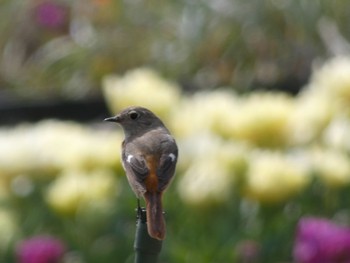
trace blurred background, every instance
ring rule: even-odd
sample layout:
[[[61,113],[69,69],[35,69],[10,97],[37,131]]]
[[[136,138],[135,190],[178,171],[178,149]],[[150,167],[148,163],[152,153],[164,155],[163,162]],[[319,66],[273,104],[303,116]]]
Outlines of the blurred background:
[[[136,199],[128,185],[120,163],[120,147],[123,137],[121,129],[102,120],[130,105],[141,105],[149,108],[161,117],[177,139],[180,153],[176,178],[164,198],[168,236],[164,242],[160,262],[201,262],[206,263],[247,262],[263,262],[337,263],[350,261],[350,211],[347,203],[350,187],[350,7],[348,1],[306,0],[205,0],[199,1],[83,0],[1,0],[0,7],[0,262],[41,263],[133,262]]]

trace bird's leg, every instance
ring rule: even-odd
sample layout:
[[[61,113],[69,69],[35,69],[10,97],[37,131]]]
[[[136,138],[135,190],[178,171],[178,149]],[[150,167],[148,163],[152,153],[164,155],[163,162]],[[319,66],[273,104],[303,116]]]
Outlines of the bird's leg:
[[[142,214],[142,209],[140,204],[140,200],[141,199],[137,198],[137,217],[140,218],[141,218]]]
[[[142,208],[140,203],[140,199],[138,197],[137,200],[137,218],[139,221],[140,219],[142,223],[146,223],[147,221],[146,211],[145,208]]]
[[[140,200],[141,199],[137,198],[137,207],[139,211],[141,209]]]

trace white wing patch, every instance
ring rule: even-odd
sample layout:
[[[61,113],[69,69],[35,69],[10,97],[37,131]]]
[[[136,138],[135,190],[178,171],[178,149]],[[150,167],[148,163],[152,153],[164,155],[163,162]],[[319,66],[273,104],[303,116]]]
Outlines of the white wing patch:
[[[134,156],[130,154],[130,155],[127,156],[127,160],[125,160],[129,163],[130,163],[132,158],[134,158]]]
[[[172,162],[173,162],[177,159],[176,158],[175,154],[171,153],[170,152],[169,157],[170,157]]]

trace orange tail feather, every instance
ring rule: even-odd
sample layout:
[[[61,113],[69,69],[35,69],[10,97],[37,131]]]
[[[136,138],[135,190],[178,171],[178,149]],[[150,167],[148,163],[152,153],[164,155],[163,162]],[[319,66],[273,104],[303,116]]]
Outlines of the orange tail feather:
[[[146,192],[144,196],[146,202],[147,222],[148,232],[151,237],[159,240],[163,240],[165,237],[165,233],[166,231],[165,226],[165,222],[163,214],[162,205],[162,193],[156,192],[154,193]]]

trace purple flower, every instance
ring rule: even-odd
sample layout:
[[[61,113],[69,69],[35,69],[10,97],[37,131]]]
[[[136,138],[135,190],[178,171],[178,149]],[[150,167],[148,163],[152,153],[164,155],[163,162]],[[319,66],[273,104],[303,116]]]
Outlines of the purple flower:
[[[327,219],[315,218],[304,218],[299,221],[293,253],[295,261],[299,263],[350,263],[350,229],[345,227],[340,226]]]
[[[56,29],[61,27],[65,24],[67,14],[66,10],[67,9],[62,6],[58,4],[51,1],[44,1],[39,4],[36,8],[35,13],[35,17],[38,24],[48,28]]]
[[[19,263],[58,263],[62,258],[65,251],[65,247],[63,243],[59,240],[53,237],[49,236],[37,236],[23,241],[17,246],[16,251],[17,258]]]

